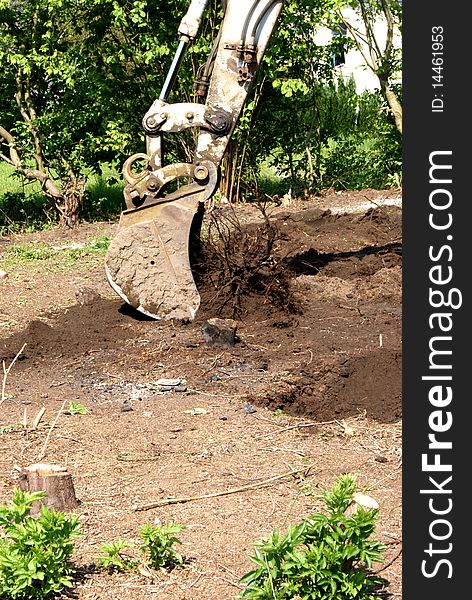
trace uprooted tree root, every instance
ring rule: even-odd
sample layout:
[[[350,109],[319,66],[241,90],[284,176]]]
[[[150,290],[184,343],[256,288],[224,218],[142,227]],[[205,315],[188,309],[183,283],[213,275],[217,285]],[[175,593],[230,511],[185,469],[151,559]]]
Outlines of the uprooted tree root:
[[[245,301],[248,297],[260,296],[264,303],[272,305],[291,313],[299,313],[300,309],[290,290],[288,277],[281,257],[277,257],[275,251],[277,243],[282,237],[277,225],[271,221],[263,205],[258,205],[263,219],[261,223],[242,224],[232,207],[214,208],[208,215],[201,233],[201,257],[196,266],[196,279],[203,287],[211,289],[209,301],[218,314],[228,313],[232,318],[240,318],[246,314]]]

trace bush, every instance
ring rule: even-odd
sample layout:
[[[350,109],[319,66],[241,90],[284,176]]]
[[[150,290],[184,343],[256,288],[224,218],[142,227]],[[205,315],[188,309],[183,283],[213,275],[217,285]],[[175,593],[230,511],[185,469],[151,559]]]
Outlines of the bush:
[[[333,188],[337,190],[354,189],[358,190],[368,188],[379,189],[391,187],[400,180],[399,175],[401,163],[397,156],[397,148],[392,147],[391,154],[387,149],[387,141],[378,136],[370,136],[363,133],[356,133],[337,139],[329,138],[322,148],[320,165],[322,188]]]
[[[162,568],[169,571],[183,564],[184,558],[175,548],[175,544],[181,544],[180,539],[175,535],[186,529],[184,525],[174,523],[170,521],[166,524],[145,524],[140,531],[143,542],[140,547],[141,552],[146,556],[145,564],[156,569]],[[110,544],[104,544],[100,549],[102,554],[99,559],[99,565],[106,568],[110,572],[123,572],[136,569],[143,561],[138,559],[131,555],[123,552],[127,549],[134,549],[134,544],[127,540],[120,539]]]
[[[0,525],[2,530],[0,537],[0,597],[22,600],[42,599],[61,592],[72,585],[73,568],[68,562],[74,549],[73,540],[79,536],[79,521],[77,516],[51,510],[43,505],[37,518],[30,516],[32,504],[45,496],[43,492],[29,493],[14,489],[11,506],[0,505]]]
[[[149,565],[156,569],[163,568],[171,570],[177,566],[183,564],[183,558],[181,554],[177,552],[174,546],[176,543],[181,544],[180,540],[176,535],[186,528],[182,525],[174,523],[171,521],[166,524],[161,524],[153,525],[147,524],[143,526],[140,532],[143,542],[141,550],[149,554]]]
[[[102,554],[99,558],[98,564],[107,569],[109,573],[118,572],[123,572],[134,569],[138,566],[139,562],[123,552],[125,551],[123,550],[134,547],[132,543],[126,540],[119,539],[112,543],[101,546],[100,550]]]
[[[254,556],[249,557],[258,567],[242,577],[241,582],[247,586],[239,597],[262,600],[302,598],[306,600],[372,600],[377,597],[372,591],[381,580],[365,572],[375,561],[379,561],[384,548],[379,542],[368,540],[374,530],[378,510],[359,508],[350,516],[345,515],[347,508],[351,505],[356,485],[355,478],[350,475],[341,475],[331,491],[326,491],[321,497],[325,502],[327,514],[318,513],[296,525],[291,525],[285,534],[273,532],[268,539],[256,544]]]
[[[258,183],[262,192],[270,195],[270,189],[266,184],[268,165],[278,182],[278,187],[282,194],[290,189],[296,195],[305,192],[318,192],[331,188],[338,190],[371,188],[380,189],[399,185],[402,162],[402,140],[384,100],[379,92],[365,92],[361,95],[357,94],[354,80],[340,79],[336,82],[324,83],[318,82],[309,95],[297,99],[281,97],[273,91],[265,98],[248,152],[253,155],[259,169]]]
[[[44,197],[39,193],[27,195],[21,191],[8,192],[0,194],[0,235],[24,231],[28,232],[43,229],[49,226],[57,224],[57,218],[50,207],[45,204]]]
[[[83,209],[80,216],[87,221],[112,220],[119,216],[122,210],[126,208],[123,197],[123,190],[124,184],[122,180],[122,175],[110,165],[101,164],[99,174],[93,174],[89,177],[85,193],[85,201]]]
[[[37,184],[22,184],[15,175],[0,162],[0,235],[41,230],[58,224],[57,212],[52,205],[46,198]],[[80,214],[81,219],[88,221],[111,220],[116,218],[124,208],[122,175],[111,164],[101,164],[99,173],[90,173],[85,193],[85,201]]]
[[[391,187],[398,183],[402,165],[402,140],[384,101],[378,92],[366,92],[357,96],[354,86],[345,85],[338,88],[338,101],[329,103],[331,110],[335,109],[334,116],[329,109],[321,111],[320,118],[321,123],[328,120],[330,127],[324,127],[324,134],[320,140],[318,159],[319,185],[322,189],[333,188],[337,190],[374,188],[379,189]],[[348,122],[343,115],[347,113],[352,116]],[[333,125],[338,121],[338,126]]]

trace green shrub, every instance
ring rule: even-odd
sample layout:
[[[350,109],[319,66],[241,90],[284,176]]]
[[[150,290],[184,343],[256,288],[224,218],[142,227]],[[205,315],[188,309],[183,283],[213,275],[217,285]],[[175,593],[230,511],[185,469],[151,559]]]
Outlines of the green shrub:
[[[80,403],[75,402],[71,401],[68,408],[68,413],[72,415],[84,415],[88,413],[88,411],[86,407]]]
[[[339,79],[335,82],[317,82],[309,94],[296,99],[281,97],[274,90],[268,93],[258,115],[258,122],[250,141],[247,153],[259,170],[257,179],[262,195],[274,193],[267,184],[268,172],[277,182],[277,194],[283,194],[290,189],[295,196],[309,191],[314,193],[331,188],[338,190],[371,188],[380,189],[391,187],[399,184],[402,164],[402,140],[385,101],[378,91],[357,94],[353,79]],[[396,89],[397,93],[401,101],[401,89]]]
[[[57,218],[50,207],[46,204],[42,195],[38,193],[27,195],[21,191],[8,191],[0,195],[0,235],[21,232],[30,232],[47,228],[57,224]]]
[[[121,174],[107,165],[101,165],[100,170],[100,174],[94,174],[89,177],[85,193],[85,200],[81,216],[87,221],[114,220],[125,207],[123,196],[123,189],[124,185]]]
[[[326,514],[318,513],[299,523],[291,525],[285,534],[274,532],[267,539],[255,545],[255,554],[249,557],[258,567],[242,577],[241,582],[247,585],[239,597],[262,600],[286,600],[298,597],[308,600],[372,600],[378,597],[373,591],[380,579],[367,573],[366,568],[370,568],[373,562],[380,560],[384,547],[379,542],[368,540],[374,531],[378,510],[359,508],[348,517],[345,513],[352,501],[356,485],[355,478],[348,474],[339,477],[331,491],[327,491],[321,496],[326,506]]]
[[[147,524],[141,528],[140,533],[143,540],[140,549],[145,557],[145,561],[139,560],[128,554],[124,553],[124,549],[134,549],[134,544],[127,540],[120,539],[110,544],[104,544],[100,549],[99,565],[108,569],[109,572],[123,572],[135,569],[145,562],[148,566],[158,569],[164,568],[169,571],[178,566],[183,564],[184,560],[181,554],[177,552],[174,545],[182,542],[175,536],[186,528],[171,521],[166,524],[159,524],[155,525]]]
[[[43,505],[37,518],[30,516],[32,504],[46,495],[42,491],[30,494],[15,488],[10,506],[0,505],[0,597],[22,600],[42,599],[72,586],[72,577],[74,570],[69,561],[74,549],[73,540],[79,536],[79,521],[77,516],[51,510]]]
[[[105,568],[110,572],[124,572],[130,570],[132,570],[138,566],[139,562],[123,552],[125,549],[134,547],[132,543],[126,540],[120,539],[110,544],[104,544],[100,549],[102,556],[99,557],[99,565]]]
[[[140,549],[149,554],[149,564],[155,569],[164,568],[170,570],[179,565],[183,564],[183,556],[175,550],[174,544],[182,542],[175,536],[186,528],[182,525],[176,524],[171,521],[166,524],[161,524],[153,525],[147,524],[142,527],[140,534],[144,541]]]
[[[0,162],[0,235],[21,232],[31,232],[58,225],[57,213],[51,203],[45,197],[38,182],[24,184],[9,165]],[[124,208],[122,175],[109,164],[100,164],[99,174],[92,173],[88,175],[84,204],[81,211],[81,218],[87,221],[114,220]]]
[[[395,183],[395,175],[401,171],[401,162],[398,156],[399,148],[394,148],[392,143],[391,153],[387,150],[386,141],[379,136],[372,136],[361,132],[336,139],[330,138],[323,145],[321,151],[320,169],[323,188],[332,188],[336,190],[373,188],[378,189],[392,187]]]

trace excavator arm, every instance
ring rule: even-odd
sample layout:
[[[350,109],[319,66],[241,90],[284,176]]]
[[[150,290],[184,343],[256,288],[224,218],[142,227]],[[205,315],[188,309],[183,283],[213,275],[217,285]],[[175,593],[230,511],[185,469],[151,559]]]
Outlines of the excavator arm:
[[[223,19],[212,49],[195,82],[196,93],[201,102],[189,103],[167,103],[187,48],[197,36],[208,0],[193,0],[178,29],[179,43],[172,63],[160,94],[143,118],[143,127],[146,134],[146,152],[133,155],[123,165],[123,176],[126,183],[124,194],[126,208],[121,215],[118,233],[112,241],[105,259],[105,271],[112,288],[129,304],[140,312],[157,319],[193,320],[200,305],[200,297],[193,278],[189,254],[189,243],[199,226],[205,205],[218,188],[221,162],[248,95],[257,76],[264,53],[283,5],[283,0],[223,0]],[[179,132],[188,128],[199,128],[193,162],[163,165],[163,134]],[[175,182],[182,183],[175,191],[169,191]]]

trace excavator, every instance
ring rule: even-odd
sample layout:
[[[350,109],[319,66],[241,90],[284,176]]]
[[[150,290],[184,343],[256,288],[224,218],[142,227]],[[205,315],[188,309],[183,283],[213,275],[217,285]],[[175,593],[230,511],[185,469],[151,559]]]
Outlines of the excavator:
[[[199,70],[194,85],[198,102],[168,103],[169,98],[187,49],[197,36],[209,0],[192,0],[178,28],[178,45],[160,94],[144,116],[142,123],[146,138],[146,151],[135,154],[126,160],[123,167],[125,209],[121,214],[118,230],[108,249],[105,259],[105,272],[110,285],[124,301],[138,311],[154,319],[193,321],[201,302],[191,269],[191,240],[197,238],[205,207],[218,189],[222,160],[248,95],[256,79],[266,49],[283,5],[283,0],[223,0],[221,25],[208,58]],[[179,132],[196,127],[196,145],[191,161],[165,165],[163,153],[163,134]]]

